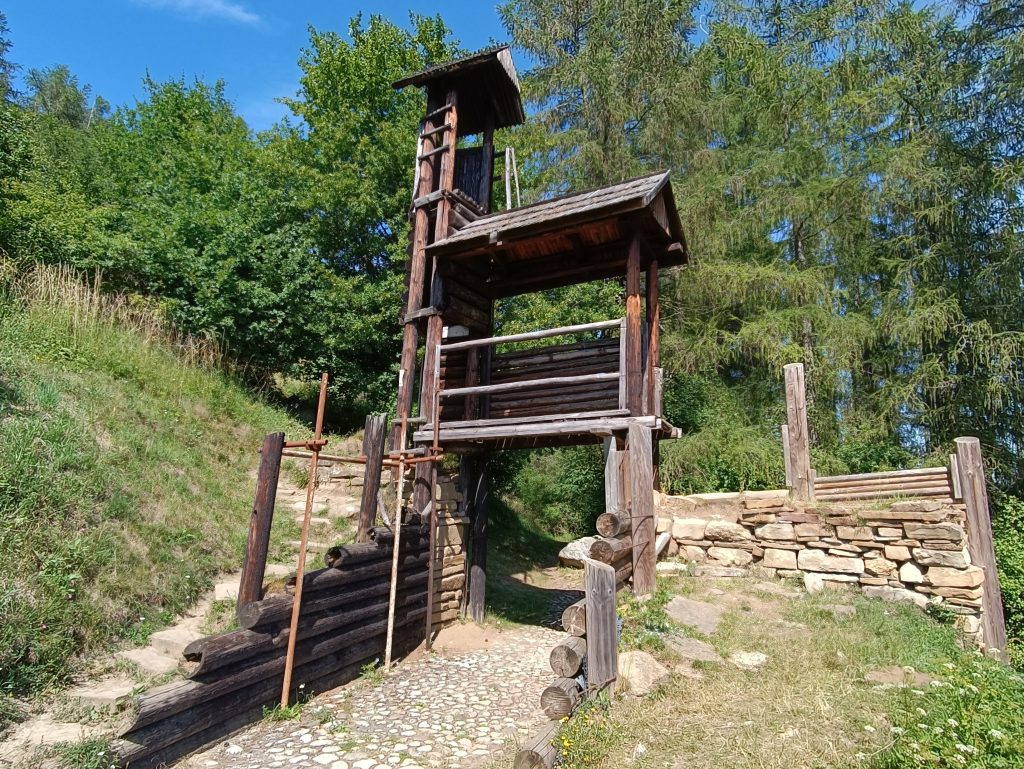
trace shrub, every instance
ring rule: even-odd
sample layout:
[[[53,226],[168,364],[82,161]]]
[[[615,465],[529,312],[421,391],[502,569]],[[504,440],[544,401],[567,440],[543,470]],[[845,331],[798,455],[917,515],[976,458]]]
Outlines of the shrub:
[[[1019,668],[1024,661],[1024,500],[1011,496],[1005,496],[996,504],[993,519],[994,544],[1001,588],[1011,656]]]

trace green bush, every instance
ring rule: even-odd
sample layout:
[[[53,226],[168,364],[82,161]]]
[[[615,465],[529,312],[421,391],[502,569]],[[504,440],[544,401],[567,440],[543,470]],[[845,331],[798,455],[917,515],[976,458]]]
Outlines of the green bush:
[[[516,471],[511,480],[502,484],[517,500],[520,508],[544,530],[556,535],[584,536],[594,533],[596,519],[604,510],[604,471],[602,449],[596,446],[583,446],[561,449],[532,452],[523,460],[514,464]]]
[[[1011,496],[1005,496],[994,505],[993,526],[994,544],[1001,588],[1011,656],[1018,667],[1024,664],[1024,500]]]
[[[955,663],[947,663],[948,674],[925,689],[901,689],[891,719],[890,740],[882,751],[874,756],[868,765],[874,769],[908,769],[912,767],[928,767],[936,769],[967,767],[998,769],[1021,766],[1024,753],[1024,679],[1007,667],[972,654],[965,654]]]

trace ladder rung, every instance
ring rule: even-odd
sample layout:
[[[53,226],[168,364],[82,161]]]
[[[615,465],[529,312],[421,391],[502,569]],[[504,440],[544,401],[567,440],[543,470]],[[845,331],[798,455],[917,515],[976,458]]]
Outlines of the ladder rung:
[[[427,159],[433,156],[449,150],[450,146],[447,142],[439,147],[426,153],[424,153],[418,156],[418,159],[421,160]]]
[[[441,114],[448,112],[455,105],[449,103],[427,114],[424,119],[428,120]]]
[[[439,127],[421,132],[420,137],[423,138],[429,137],[441,132],[444,131],[450,130],[452,127],[450,123],[445,123]]]

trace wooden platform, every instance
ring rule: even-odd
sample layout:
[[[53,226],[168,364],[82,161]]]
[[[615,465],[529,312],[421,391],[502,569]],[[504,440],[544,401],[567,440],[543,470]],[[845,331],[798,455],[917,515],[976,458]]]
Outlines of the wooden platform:
[[[638,424],[656,431],[659,436],[666,439],[678,437],[679,431],[661,417],[653,416],[631,417],[625,409],[540,416],[536,417],[486,419],[441,423],[439,430],[439,441],[448,450],[472,448],[535,448],[586,443],[600,443],[611,435],[624,435],[632,424]],[[433,438],[433,425],[429,424],[414,432],[414,443],[429,443]]]

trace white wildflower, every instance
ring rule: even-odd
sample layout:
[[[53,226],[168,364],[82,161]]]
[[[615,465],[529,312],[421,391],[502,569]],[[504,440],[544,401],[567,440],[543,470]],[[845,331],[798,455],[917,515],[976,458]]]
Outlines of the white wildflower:
[[[891,726],[891,732],[896,735],[901,735],[905,733],[905,729],[901,727],[897,726]]]
[[[948,718],[946,723],[950,726],[955,728],[959,726],[959,722],[956,719],[952,718]]]
[[[997,740],[1001,740],[1005,739],[1005,734],[997,729],[993,729],[989,731],[989,736]]]
[[[870,733],[874,733],[876,730],[873,726],[867,725],[863,727],[866,732]]]

